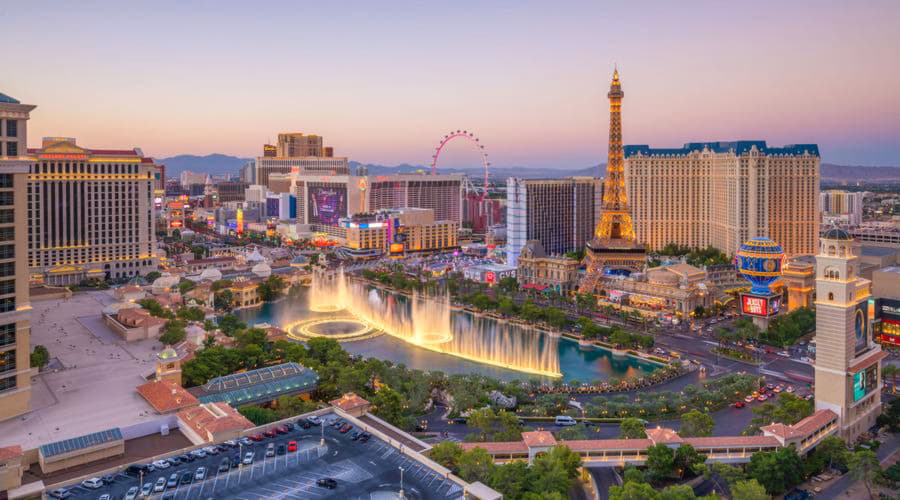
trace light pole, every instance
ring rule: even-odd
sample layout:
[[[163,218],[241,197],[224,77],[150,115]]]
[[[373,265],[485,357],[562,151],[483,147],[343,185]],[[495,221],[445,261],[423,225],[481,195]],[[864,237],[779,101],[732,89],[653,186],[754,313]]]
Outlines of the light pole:
[[[324,428],[325,426],[323,421],[320,425],[321,434],[320,443],[320,447],[323,446],[324,446]]]
[[[145,471],[141,470],[139,472],[139,477],[140,477],[139,481],[140,485],[139,489],[142,490],[143,490],[143,478],[144,472]]]
[[[399,498],[401,499],[405,498],[403,486],[403,475],[404,471],[403,466],[399,467],[400,473],[400,485]]]

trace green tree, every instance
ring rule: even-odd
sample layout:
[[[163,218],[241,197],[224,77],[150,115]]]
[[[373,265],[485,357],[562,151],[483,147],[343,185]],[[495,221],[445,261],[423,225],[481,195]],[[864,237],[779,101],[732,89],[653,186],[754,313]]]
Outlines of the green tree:
[[[695,409],[689,412],[682,414],[681,419],[681,427],[678,434],[683,437],[706,437],[711,436],[715,423],[712,417],[708,414]]]
[[[690,475],[697,475],[704,464],[706,460],[706,456],[697,452],[695,448],[688,444],[683,444],[676,449],[674,457],[674,463],[676,471],[681,478],[687,473]]]
[[[821,457],[828,467],[830,468],[836,465],[846,466],[850,453],[844,440],[840,437],[836,435],[832,435],[825,438],[816,446],[813,453]]]
[[[272,274],[264,281],[258,284],[257,292],[261,300],[265,302],[269,302],[274,300],[280,296],[286,285],[283,279],[277,275]]]
[[[230,314],[225,314],[218,319],[218,327],[225,335],[233,337],[240,331],[246,329],[248,326],[235,315],[228,313]]]
[[[620,424],[620,436],[624,439],[642,439],[646,438],[645,424],[639,419],[631,417],[622,420]]]
[[[566,494],[577,476],[580,465],[580,457],[565,446],[556,446],[547,453],[539,456],[535,459],[532,466],[531,491],[545,493],[556,492],[562,494]]]
[[[675,452],[670,448],[664,444],[658,444],[648,448],[646,464],[647,468],[647,474],[650,480],[657,483],[673,477],[676,469]]]
[[[30,367],[36,367],[41,369],[48,363],[50,358],[48,349],[42,345],[35,345],[30,355]]]
[[[747,468],[748,475],[763,485],[769,494],[774,495],[782,493],[802,480],[803,476],[803,464],[794,447],[786,447],[773,452],[758,452],[753,454]]]
[[[403,396],[396,391],[388,387],[382,387],[375,394],[371,401],[374,414],[379,417],[399,427],[405,427],[403,422],[405,414],[404,408],[405,404]]]
[[[149,283],[151,283],[160,277],[161,277],[161,273],[158,271],[151,271],[144,276],[144,279]]]
[[[768,500],[772,497],[766,492],[766,488],[755,479],[736,481],[730,488],[733,500]]]
[[[256,426],[264,425],[278,420],[276,413],[271,409],[247,405],[239,408],[239,412]]]
[[[459,468],[459,460],[463,453],[463,449],[457,443],[450,441],[443,441],[434,445],[428,453],[431,459],[445,467],[457,473]]]
[[[482,448],[475,448],[462,454],[458,460],[459,472],[459,476],[467,482],[474,482],[479,481],[484,483],[488,483],[494,468],[493,457]]]
[[[752,419],[750,425],[744,430],[744,434],[751,435],[758,433],[761,426],[768,425],[772,423],[782,423],[788,425],[792,425],[811,415],[813,411],[813,401],[808,401],[786,392],[779,393],[778,402],[767,402],[753,409],[753,413],[759,416]]]
[[[186,337],[186,333],[185,329],[186,323],[181,320],[168,320],[163,328],[163,333],[159,336],[159,341],[164,344],[169,346],[177,344],[184,341]]]
[[[177,310],[176,315],[179,319],[201,322],[205,320],[205,312],[199,307],[192,306],[190,307],[182,307]]]
[[[684,484],[680,485],[671,485],[660,491],[660,500],[693,500],[697,498],[691,486]]]
[[[528,468],[527,462],[521,461],[514,461],[508,464],[495,466],[490,475],[489,482],[487,483],[490,487],[503,494],[505,498],[513,499],[520,498],[528,491],[531,472]]]
[[[848,463],[849,472],[852,478],[863,483],[867,490],[869,498],[874,498],[872,492],[872,483],[881,473],[880,463],[875,453],[870,450],[861,450],[853,453],[849,456]]]
[[[169,319],[174,318],[174,314],[170,310],[166,309],[157,301],[151,298],[146,298],[138,301],[136,303],[149,312],[152,316]]]
[[[469,416],[467,422],[470,428],[478,430],[478,434],[473,436],[479,441],[515,441],[521,439],[521,435],[522,429],[515,414],[502,410],[495,413],[490,407],[485,409],[473,411]]]
[[[609,488],[609,500],[661,500],[661,494],[649,484],[645,483],[631,482],[627,482],[622,486],[613,486]]]
[[[192,281],[187,279],[183,279],[178,286],[180,294],[185,294],[190,291],[196,288],[196,284]]]
[[[514,293],[518,291],[519,287],[518,281],[513,277],[504,277],[499,281],[498,286],[501,290],[507,293]]]
[[[232,309],[234,299],[233,292],[229,289],[224,289],[214,293],[214,297],[213,304],[214,309],[218,311],[227,311]]]
[[[623,481],[626,483],[631,482],[642,483],[646,482],[646,477],[644,472],[640,469],[636,467],[632,466],[626,466],[623,473]]]

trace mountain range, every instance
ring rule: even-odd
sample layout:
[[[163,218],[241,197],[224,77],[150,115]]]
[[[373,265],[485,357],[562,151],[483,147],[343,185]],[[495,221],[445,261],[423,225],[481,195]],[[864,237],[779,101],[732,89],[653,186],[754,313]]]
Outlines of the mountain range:
[[[216,153],[204,156],[182,155],[157,159],[157,162],[166,165],[166,177],[178,177],[182,171],[205,172],[211,175],[235,175],[251,158],[243,158]],[[840,183],[861,181],[872,182],[900,181],[900,167],[887,166],[879,167],[838,165],[829,163],[821,163],[821,180]],[[524,178],[555,178],[573,176],[596,176],[606,165],[602,164],[583,168],[553,169],[517,167],[491,167],[490,174],[493,179],[498,180],[513,176]],[[376,164],[366,164],[350,160],[349,164],[352,173],[360,166],[366,166],[370,175],[385,175],[395,173],[414,173],[418,171],[427,171],[428,167],[421,165],[402,164],[394,166],[388,166]],[[450,173],[465,174],[476,179],[482,175],[482,168],[448,168],[440,168],[440,173]]]

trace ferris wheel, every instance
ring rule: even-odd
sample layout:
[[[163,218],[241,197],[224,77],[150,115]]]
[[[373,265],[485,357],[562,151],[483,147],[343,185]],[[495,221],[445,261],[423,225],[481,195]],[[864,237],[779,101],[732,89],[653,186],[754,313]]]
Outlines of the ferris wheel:
[[[489,169],[490,163],[484,146],[479,139],[474,133],[464,130],[455,130],[442,137],[432,157],[431,170],[432,175],[437,175],[437,165],[441,152],[446,144],[455,139],[463,139],[476,146],[478,152],[481,156],[483,167],[483,183],[480,195],[481,201],[487,196],[489,185]],[[477,189],[471,182],[467,182],[467,192],[471,186],[472,191]]]

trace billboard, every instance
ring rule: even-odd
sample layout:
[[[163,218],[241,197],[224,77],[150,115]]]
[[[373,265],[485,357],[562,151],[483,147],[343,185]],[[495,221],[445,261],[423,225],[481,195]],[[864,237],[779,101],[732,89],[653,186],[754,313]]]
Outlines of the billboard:
[[[336,186],[332,187],[320,186],[309,186],[309,193],[308,201],[309,211],[309,222],[330,225],[337,225],[340,218],[346,216],[347,208],[347,191],[346,186]]]
[[[869,367],[853,374],[853,400],[854,402],[858,401],[878,387],[878,362]]]
[[[763,317],[770,317],[779,313],[781,308],[781,297],[777,295],[764,296],[751,294],[741,294],[741,312],[745,315]]]
[[[867,349],[869,342],[868,304],[864,301],[860,303],[855,307],[853,325],[855,337],[854,338],[854,349],[856,355]]]

